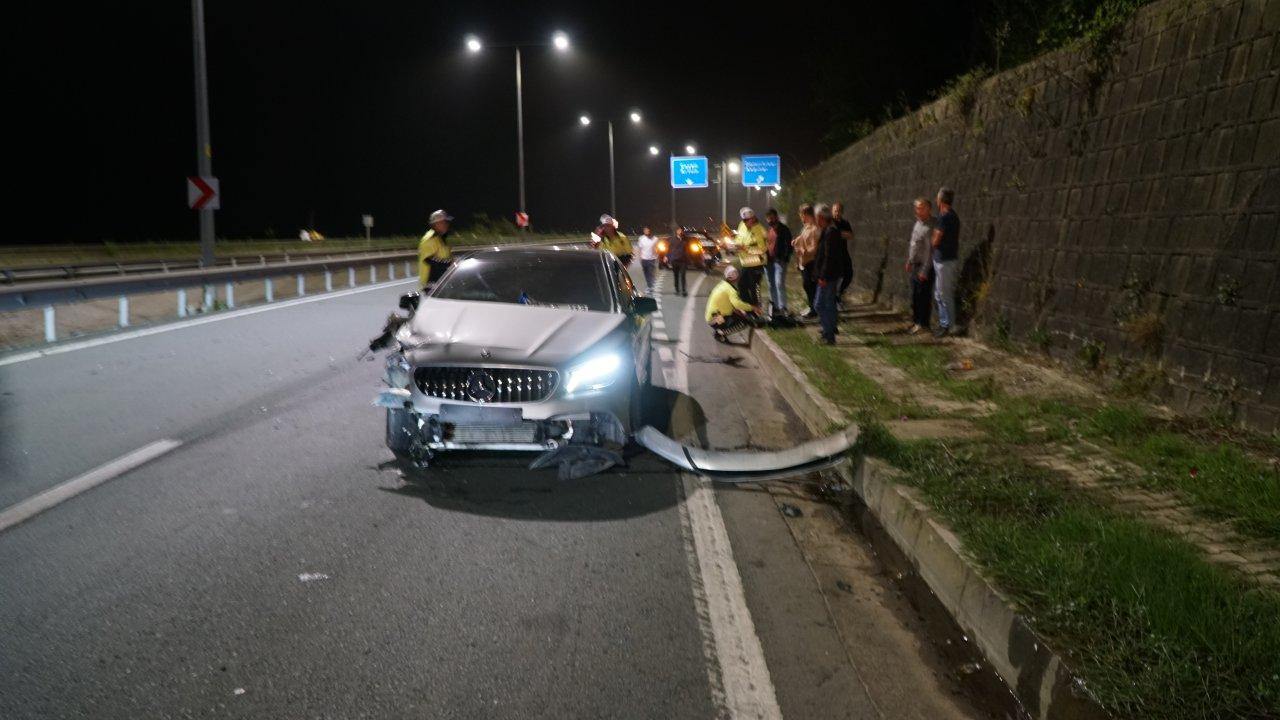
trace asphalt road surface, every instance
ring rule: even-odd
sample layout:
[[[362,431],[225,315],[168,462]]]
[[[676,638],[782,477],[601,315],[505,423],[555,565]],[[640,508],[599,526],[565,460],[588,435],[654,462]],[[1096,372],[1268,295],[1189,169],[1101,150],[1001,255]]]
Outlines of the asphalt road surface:
[[[380,383],[381,363],[358,360],[359,351],[409,285],[396,282],[84,342],[55,355],[0,357],[0,509],[13,507],[77,477],[92,485],[0,533],[0,718],[300,717],[333,718],[479,717],[760,718],[984,717],[937,656],[919,623],[856,535],[812,536],[787,522],[774,495],[757,486],[712,488],[643,452],[602,476],[562,484],[551,471],[527,471],[528,456],[455,455],[420,477],[405,479],[383,444],[383,412],[369,404]],[[714,279],[690,274],[695,298],[674,297],[664,279],[656,345],[660,409],[669,409],[673,430],[717,447],[779,447],[804,438],[797,423],[749,361],[732,368],[720,361],[735,352],[712,343],[700,316]],[[834,546],[848,562],[814,563],[815,543]],[[834,574],[853,592],[833,590]]]

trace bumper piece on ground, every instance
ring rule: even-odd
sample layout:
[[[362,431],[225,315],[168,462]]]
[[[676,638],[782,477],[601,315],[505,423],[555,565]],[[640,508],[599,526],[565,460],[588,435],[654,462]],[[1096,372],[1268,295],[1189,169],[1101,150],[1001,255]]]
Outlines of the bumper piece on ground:
[[[638,443],[673,464],[719,482],[752,482],[778,479],[806,474],[838,465],[848,461],[848,451],[856,443],[859,433],[858,425],[854,424],[830,436],[810,441],[787,450],[756,452],[707,450],[685,446],[650,426],[643,427],[634,437]]]

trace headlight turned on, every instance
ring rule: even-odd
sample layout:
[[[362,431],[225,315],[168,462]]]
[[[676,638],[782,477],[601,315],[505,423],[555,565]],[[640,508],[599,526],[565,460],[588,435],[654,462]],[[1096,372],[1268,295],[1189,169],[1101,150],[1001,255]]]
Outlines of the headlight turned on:
[[[407,388],[412,379],[412,369],[404,355],[397,353],[387,355],[384,377],[385,382],[392,388]]]
[[[703,250],[701,243],[697,241],[694,241],[688,244],[688,252],[692,254],[700,254]]]
[[[665,241],[659,241],[656,246],[657,252],[662,253],[666,253],[668,249],[668,243]]]
[[[617,353],[604,353],[591,358],[569,369],[567,378],[564,388],[565,393],[569,395],[579,392],[584,392],[598,390],[607,387],[615,382],[623,362]]]

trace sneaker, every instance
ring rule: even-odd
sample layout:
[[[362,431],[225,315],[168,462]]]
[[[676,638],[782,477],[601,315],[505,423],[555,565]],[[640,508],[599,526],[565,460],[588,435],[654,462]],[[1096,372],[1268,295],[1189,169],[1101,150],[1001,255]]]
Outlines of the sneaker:
[[[933,332],[933,336],[936,338],[941,338],[947,336],[950,332],[950,328],[946,327],[940,327]]]
[[[836,341],[834,337],[821,336],[819,343],[824,345],[831,346],[836,345]]]
[[[806,320],[810,319],[816,316],[816,314],[812,308],[808,308],[799,315],[800,318]]]
[[[920,333],[924,329],[920,325],[916,324],[912,324],[908,330],[908,334],[913,335]]]

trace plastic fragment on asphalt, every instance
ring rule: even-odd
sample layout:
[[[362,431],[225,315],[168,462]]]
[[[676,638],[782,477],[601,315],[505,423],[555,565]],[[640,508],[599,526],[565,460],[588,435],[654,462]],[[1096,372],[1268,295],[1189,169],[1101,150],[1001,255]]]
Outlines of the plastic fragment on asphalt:
[[[245,688],[236,688],[233,690],[233,694],[237,696],[242,695],[244,695],[246,692]]]
[[[847,593],[852,593],[853,589],[851,585],[847,582],[843,580],[838,580],[836,583],[836,587],[840,590]]]
[[[304,583],[316,581],[327,580],[331,578],[328,575],[323,573],[303,573],[298,575],[298,580]]]
[[[803,512],[797,507],[793,505],[785,503],[781,503],[781,512],[788,517],[794,518],[803,516]]]
[[[537,457],[530,465],[529,469],[539,469],[553,465],[559,465],[558,476],[560,480],[575,480],[601,472],[611,467],[624,464],[622,456],[617,452],[596,446],[580,444],[571,444],[546,451]]]
[[[836,466],[849,461],[848,452],[857,441],[859,430],[857,424],[853,424],[832,435],[807,442],[789,449],[774,451],[722,451],[701,449],[682,445],[651,426],[644,427],[634,436],[637,442],[659,456],[680,467],[719,482],[755,482],[793,477]]]

